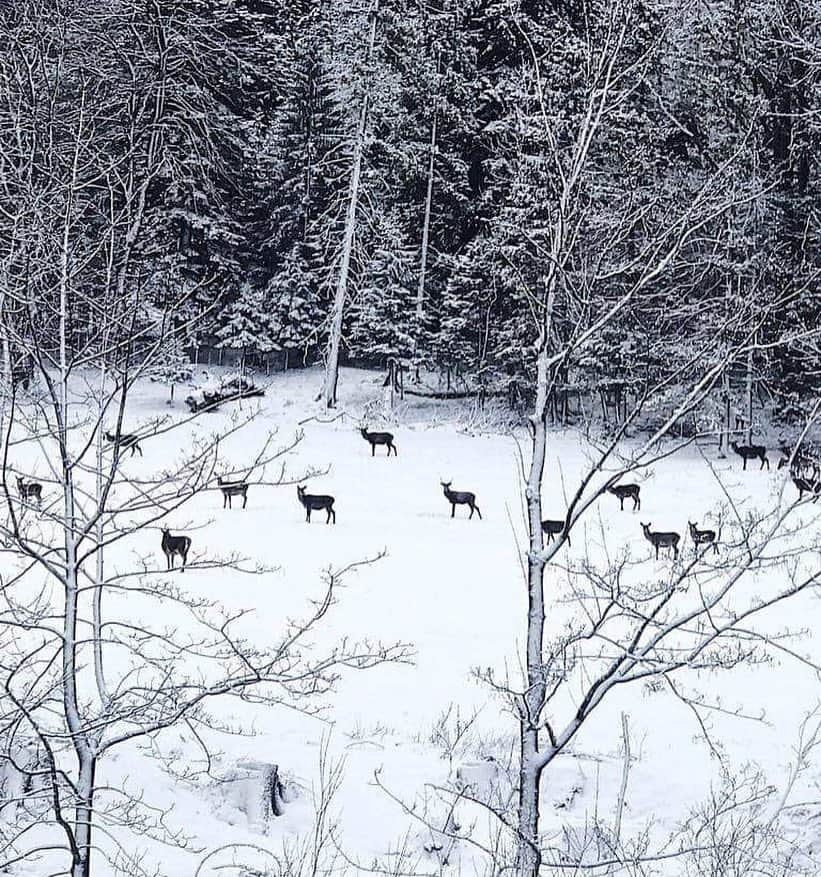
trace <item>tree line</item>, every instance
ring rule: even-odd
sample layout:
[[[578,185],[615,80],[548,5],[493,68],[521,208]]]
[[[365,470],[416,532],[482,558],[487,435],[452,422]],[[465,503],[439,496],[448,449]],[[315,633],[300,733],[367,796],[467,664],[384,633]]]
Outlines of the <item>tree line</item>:
[[[121,235],[130,250],[120,293],[139,294],[145,327],[163,318],[184,327],[179,345],[214,344],[247,352],[296,351],[308,361],[347,359],[381,363],[391,356],[460,374],[471,386],[498,387],[532,382],[533,308],[551,268],[550,235],[569,218],[561,196],[580,146],[574,136],[598,84],[589,63],[613,41],[613,9],[629,17],[615,73],[629,83],[612,106],[601,107],[575,185],[585,214],[573,224],[555,293],[552,329],[557,350],[580,322],[595,320],[630,286],[652,258],[650,241],[669,218],[689,210],[700,231],[585,351],[556,364],[562,384],[590,388],[613,378],[635,383],[670,375],[670,366],[721,332],[728,350],[747,326],[726,326],[726,315],[742,312],[759,325],[753,368],[769,382],[785,414],[800,406],[820,356],[808,333],[816,322],[819,66],[819,3],[721,0],[705,5],[617,0],[530,0],[526,2],[370,0],[359,5],[325,0],[183,0],[74,4],[36,0],[3,11],[0,25],[7,50],[0,62],[0,159],[3,307],[13,323],[32,285],[59,286],[60,246],[52,231],[67,208],[73,217],[70,283],[90,304],[67,315],[75,344],[83,345],[94,304],[117,274],[110,242]],[[698,194],[713,179],[727,201],[720,210],[697,216]],[[335,376],[324,396],[333,403]]]

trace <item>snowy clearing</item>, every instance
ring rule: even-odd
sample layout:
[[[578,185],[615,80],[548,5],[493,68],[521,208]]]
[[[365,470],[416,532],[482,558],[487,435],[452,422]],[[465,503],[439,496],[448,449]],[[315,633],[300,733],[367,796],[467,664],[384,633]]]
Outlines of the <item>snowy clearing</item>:
[[[430,789],[470,776],[505,789],[493,776],[514,754],[515,724],[488,688],[473,678],[474,667],[518,673],[527,600],[522,571],[525,537],[519,455],[527,451],[512,435],[470,434],[430,414],[407,406],[400,424],[371,418],[369,426],[393,431],[399,456],[388,458],[380,447],[373,458],[359,431],[362,410],[380,407],[380,380],[370,372],[345,372],[344,415],[324,424],[313,418],[304,424],[304,439],[288,458],[288,472],[327,466],[327,474],[311,480],[309,490],[336,497],[337,524],[327,526],[322,512],[308,526],[294,487],[250,486],[247,509],[223,510],[220,491],[209,491],[166,521],[173,532],[188,532],[193,541],[189,570],[173,573],[173,584],[232,610],[253,610],[242,621],[244,634],[254,642],[273,638],[290,618],[303,616],[321,592],[321,572],[385,554],[380,560],[350,572],[315,640],[317,647],[348,637],[412,644],[414,663],[345,671],[319,717],[228,701],[217,717],[227,731],[243,724],[253,735],[211,732],[207,743],[221,754],[214,775],[245,760],[278,764],[287,787],[284,816],[260,821],[229,782],[220,788],[206,775],[175,782],[161,769],[203,770],[202,752],[174,732],[155,735],[152,752],[137,746],[103,761],[104,779],[113,787],[138,792],[154,807],[168,808],[165,826],[188,837],[185,850],[140,837],[120,838],[148,869],[169,875],[191,874],[208,852],[230,844],[254,846],[214,855],[199,873],[210,875],[227,862],[240,861],[260,869],[268,865],[261,848],[277,853],[312,829],[322,747],[331,763],[343,758],[341,785],[330,806],[340,850],[354,862],[387,861],[402,847],[416,870],[437,871],[437,857],[424,852],[433,835],[398,802],[442,826],[448,810]],[[621,713],[628,713],[633,755],[625,806],[623,834],[638,835],[649,826],[658,838],[675,827],[708,792],[720,769],[692,713],[670,691],[632,685],[606,701],[543,778],[543,795],[548,831],[583,827],[596,813],[612,813],[622,776]],[[639,521],[686,534],[688,519],[708,526],[726,500],[720,481],[743,510],[783,503],[784,472],[741,470],[740,460],[716,460],[714,448],[688,447],[641,474],[642,511],[619,511],[617,498],[604,496],[572,532],[572,548],[564,547],[556,562],[631,553],[631,575],[663,579],[672,561],[652,559],[652,547],[643,539]],[[787,658],[706,677],[693,673],[681,682],[691,691],[703,688],[717,707],[710,726],[730,769],[759,764],[776,785],[788,774],[802,722],[817,703],[818,683],[811,668]],[[222,447],[225,472],[240,471],[272,427],[282,444],[311,413],[319,374],[311,370],[274,376],[264,399],[243,401],[243,410],[259,408],[259,417]],[[586,463],[586,444],[576,433],[551,434],[545,509],[548,518],[564,516],[564,484],[573,485]],[[766,617],[770,630],[810,628],[790,649],[821,661],[821,648],[811,629],[817,597],[804,595]],[[167,407],[165,386],[143,382],[129,398],[128,429],[156,416],[183,417],[182,404]],[[144,442],[144,457],[125,455],[122,465],[132,479],[156,470],[181,447],[181,433],[173,432]],[[138,556],[150,555],[163,570],[159,527],[142,531],[112,554],[109,569],[126,571]],[[195,567],[206,550],[213,555],[233,551],[278,570],[258,576]],[[439,480],[475,492],[483,517],[469,520],[463,506],[452,520]],[[235,406],[228,405],[185,426],[189,438],[225,426]],[[464,802],[456,810],[461,827],[475,823],[474,837],[487,838],[488,815]],[[139,595],[126,594],[106,605],[138,619],[142,604]],[[449,759],[443,740],[476,712],[476,719]],[[461,842],[449,864],[469,869],[476,850]],[[548,606],[548,627],[557,630],[567,617],[567,606]],[[549,592],[566,596],[564,576],[552,565]],[[815,507],[799,510],[807,518],[805,535],[815,531]],[[692,543],[684,536],[681,555],[692,553]],[[33,472],[43,471],[43,461],[30,460]],[[36,865],[16,873],[41,874]]]

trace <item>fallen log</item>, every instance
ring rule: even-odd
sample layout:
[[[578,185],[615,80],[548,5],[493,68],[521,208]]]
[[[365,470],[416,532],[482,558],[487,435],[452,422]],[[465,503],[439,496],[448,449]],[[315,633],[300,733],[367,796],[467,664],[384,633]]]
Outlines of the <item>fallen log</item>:
[[[500,397],[507,394],[503,391],[484,391],[478,390],[456,391],[425,391],[413,390],[406,387],[404,391],[406,395],[410,395],[423,398],[447,400],[453,399],[454,400],[472,398],[483,396],[486,398],[491,397]]]

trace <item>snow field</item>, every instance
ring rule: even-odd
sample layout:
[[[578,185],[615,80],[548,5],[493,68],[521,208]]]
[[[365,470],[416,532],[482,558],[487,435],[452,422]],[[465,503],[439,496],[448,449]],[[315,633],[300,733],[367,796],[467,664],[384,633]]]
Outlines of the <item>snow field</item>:
[[[289,474],[314,466],[328,467],[328,474],[310,481],[308,491],[336,496],[337,525],[326,525],[322,511],[307,525],[294,486],[250,488],[247,509],[222,510],[222,494],[210,490],[167,519],[173,533],[188,532],[193,541],[191,564],[203,553],[235,552],[279,569],[259,576],[192,568],[168,580],[197,596],[223,604],[228,610],[253,609],[240,628],[250,641],[271,642],[289,619],[304,616],[322,591],[321,572],[385,553],[384,557],[347,574],[328,618],[310,639],[316,649],[328,648],[342,636],[413,644],[414,663],[345,672],[321,717],[224,700],[218,708],[220,721],[253,727],[253,736],[204,732],[227,764],[246,758],[278,763],[301,793],[263,835],[237,812],[195,783],[173,783],[139,745],[103,762],[104,779],[115,787],[144,788],[156,806],[174,806],[167,822],[191,835],[191,848],[206,850],[230,843],[250,843],[276,850],[310,828],[320,749],[326,737],[332,759],[344,758],[344,778],[332,809],[346,853],[364,862],[387,854],[410,829],[414,853],[431,867],[420,847],[428,835],[374,784],[374,772],[393,793],[412,804],[429,784],[445,784],[460,763],[508,756],[516,726],[501,702],[471,676],[475,666],[518,674],[526,610],[522,560],[526,543],[518,445],[509,435],[468,436],[451,425],[368,423],[371,429],[387,429],[395,433],[399,458],[375,454],[357,431],[356,412],[379,392],[370,375],[348,370],[341,377],[343,398],[353,415],[328,423],[306,422],[304,439],[287,459]],[[690,711],[670,693],[631,686],[607,699],[544,778],[547,828],[584,824],[594,812],[611,814],[620,778],[621,712],[629,713],[634,755],[625,814],[625,834],[642,831],[651,819],[663,835],[707,792],[719,766],[706,745],[693,739],[699,730]],[[631,554],[630,577],[658,580],[670,575],[670,560],[655,561],[638,522],[681,533],[683,557],[692,551],[686,521],[716,527],[715,512],[728,503],[724,491],[697,448],[686,448],[641,475],[642,511],[620,511],[616,497],[602,497],[572,532],[572,548],[563,548],[547,573],[548,597],[568,594],[564,562]],[[818,684],[812,669],[785,656],[766,666],[743,667],[722,675],[690,674],[681,687],[704,690],[723,709],[767,718],[764,722],[714,712],[710,724],[732,767],[754,762],[776,780],[788,769],[800,723],[817,700]],[[274,426],[279,444],[288,440],[311,410],[319,375],[313,370],[274,377],[255,421],[221,446],[226,471],[241,470]],[[544,517],[561,518],[566,507],[563,483],[572,490],[587,461],[588,449],[577,434],[551,435],[544,501]],[[786,473],[741,471],[741,459],[716,460],[713,448],[704,451],[740,509],[769,508],[778,501]],[[191,441],[228,422],[231,406],[193,421],[189,427],[144,442],[145,458],[126,456],[122,465],[131,477],[157,470]],[[467,746],[451,767],[431,738],[434,724],[454,704],[463,718],[479,712]],[[120,834],[122,842],[169,875],[192,874],[199,855]],[[159,413],[181,416],[181,406],[167,409],[162,385],[139,385],[129,404],[126,432]],[[159,528],[138,533],[112,553],[108,568],[126,570],[136,557],[149,556],[163,569]],[[779,606],[760,629],[809,628],[818,608],[813,594]],[[453,480],[453,489],[474,491],[484,519],[469,520],[463,506],[452,520],[439,480]],[[175,731],[153,742],[173,764],[190,766],[203,756]],[[107,611],[137,618],[152,611],[141,597],[107,595]],[[548,628],[557,632],[576,609],[548,602]],[[810,635],[790,647],[820,661],[819,645]],[[797,512],[807,523],[798,540],[816,533],[815,507]],[[184,630],[184,614],[168,610],[161,623]],[[475,811],[464,815],[482,833],[486,818]],[[769,573],[753,586],[765,590],[780,584]],[[462,865],[470,868],[471,849],[461,846]],[[557,709],[573,710],[572,690]]]

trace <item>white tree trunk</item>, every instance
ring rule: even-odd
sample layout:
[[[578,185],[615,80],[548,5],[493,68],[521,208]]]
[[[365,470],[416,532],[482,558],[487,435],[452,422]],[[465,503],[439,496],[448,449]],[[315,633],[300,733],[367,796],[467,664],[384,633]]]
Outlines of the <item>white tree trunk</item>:
[[[722,372],[722,426],[719,438],[719,458],[729,455],[733,424],[731,422],[732,415],[730,373],[732,364],[731,360],[726,362],[725,366]],[[732,303],[732,278],[728,275],[726,297],[728,313]]]
[[[543,768],[538,757],[540,751],[539,726],[545,693],[543,666],[543,648],[545,620],[543,543],[541,493],[546,455],[547,435],[546,421],[549,395],[549,346],[554,298],[552,274],[547,280],[548,290],[545,318],[542,328],[538,354],[536,397],[532,418],[533,439],[531,463],[526,487],[529,533],[527,638],[526,645],[526,689],[519,704],[520,751],[518,807],[518,833],[516,873],[520,877],[537,877],[541,863],[539,843],[539,787]]]
[[[100,365],[100,392],[97,431],[96,454],[96,499],[98,514],[95,530],[97,547],[96,554],[95,585],[92,602],[92,615],[94,666],[94,671],[98,694],[103,711],[107,708],[110,700],[105,680],[103,661],[102,602],[105,569],[104,564],[104,516],[99,513],[104,502],[105,479],[104,474],[103,439],[103,426],[106,371],[104,359]]]
[[[367,123],[371,83],[369,76],[365,87],[357,134],[354,145],[349,201],[347,207],[341,260],[330,324],[327,349],[324,382],[321,396],[325,409],[336,406],[340,347],[345,303],[347,295],[350,266],[356,228],[362,160]],[[367,60],[369,65],[374,50],[379,0],[375,0],[370,13],[371,23]]]
[[[77,657],[78,608],[80,574],[77,550],[77,507],[73,480],[74,470],[69,444],[70,422],[69,362],[68,356],[70,272],[69,259],[74,204],[73,197],[77,182],[80,148],[84,123],[84,106],[81,102],[71,180],[67,198],[61,244],[60,264],[59,359],[59,378],[56,433],[60,455],[63,495],[62,525],[65,568],[62,661],[62,687],[64,716],[78,765],[73,831],[74,837],[71,877],[89,877],[90,867],[94,780],[96,759],[84,726],[77,687],[78,674]]]
[[[414,355],[417,351],[422,328],[422,324],[424,316],[425,289],[429,246],[430,224],[433,192],[438,123],[437,111],[435,107],[431,133],[426,198],[422,234],[420,269],[416,301],[416,331],[414,337]]]
[[[753,335],[753,342],[750,346],[747,353],[746,374],[746,412],[745,412],[747,424],[746,435],[746,444],[752,444],[753,428],[753,397],[754,377],[753,373],[754,363],[754,344],[757,336]]]

